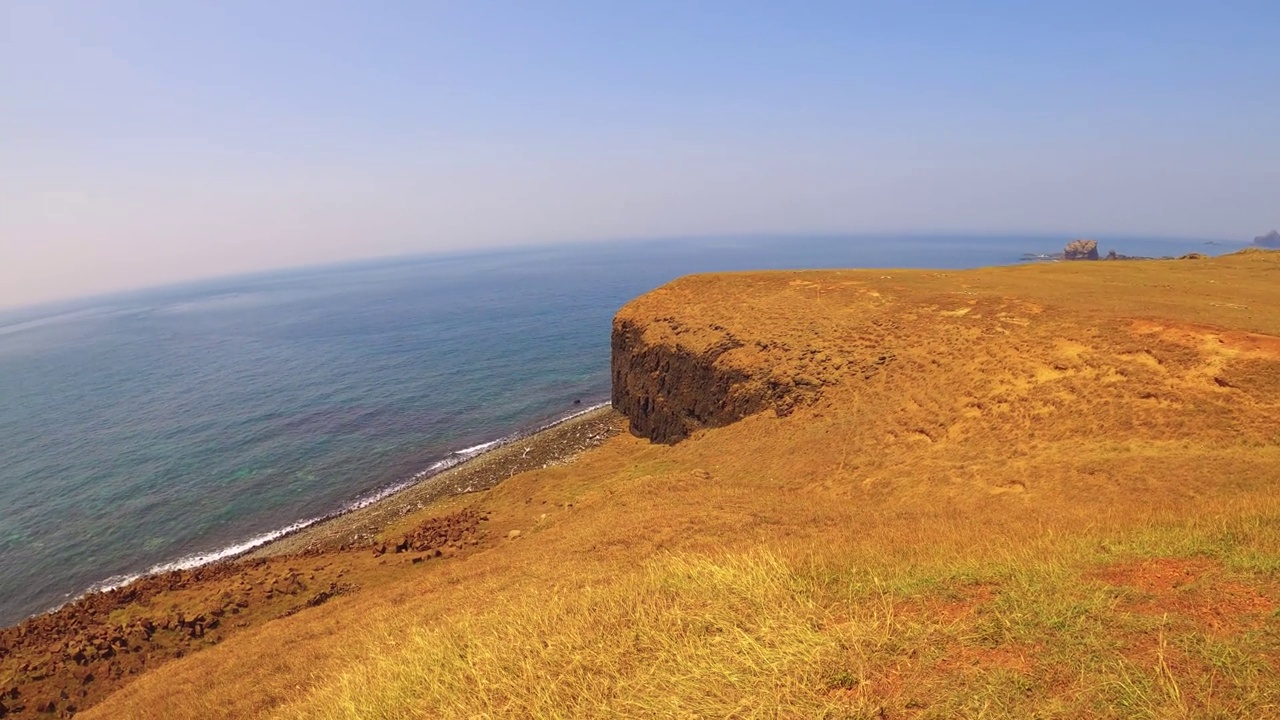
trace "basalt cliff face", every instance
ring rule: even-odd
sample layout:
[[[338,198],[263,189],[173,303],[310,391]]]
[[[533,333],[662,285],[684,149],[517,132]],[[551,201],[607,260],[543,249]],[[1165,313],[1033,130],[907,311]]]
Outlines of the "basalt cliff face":
[[[720,342],[701,348],[684,347],[674,340],[681,330],[674,318],[656,320],[655,330],[647,339],[644,324],[622,318],[615,322],[612,340],[612,405],[629,417],[633,433],[659,442],[672,443],[685,438],[698,427],[723,425],[763,409],[767,402],[765,394],[753,387],[751,374],[726,362],[716,364],[728,353],[743,346],[741,342],[727,333]],[[659,333],[668,336],[662,340],[651,336]]]
[[[649,324],[619,316],[614,325],[612,343],[613,407],[627,416],[633,433],[660,443],[677,443],[699,428],[721,426],[770,408],[779,416],[788,415],[797,404],[811,401],[820,393],[823,380],[809,376],[787,378],[770,371],[765,365],[749,362],[752,355],[768,354],[769,347],[749,347],[731,332],[719,325],[694,329],[671,317],[656,318]]]
[[[612,341],[612,406],[629,418],[632,433],[659,443],[675,444],[699,429],[720,427],[762,411],[784,418],[800,407],[812,405],[824,396],[824,389],[839,384],[844,377],[869,379],[894,360],[894,352],[873,347],[843,347],[834,353],[829,343],[802,343],[743,340],[727,327],[714,322],[702,324],[665,316],[646,321],[624,312],[615,318]]]
[[[787,307],[755,307],[766,318],[794,325],[807,330],[795,335],[763,335],[752,331],[752,320],[757,318],[749,302],[734,309],[712,307],[726,312],[707,313],[708,305],[693,302],[691,295],[732,289],[736,276],[703,276],[684,279],[633,301],[615,316],[612,338],[612,405],[629,419],[632,433],[662,444],[675,444],[699,429],[720,427],[765,410],[783,418],[823,397],[825,390],[849,378],[869,379],[894,360],[894,354],[879,344],[876,331],[890,326],[875,319],[860,339],[832,337],[807,321],[803,314],[789,319]],[[664,311],[673,307],[682,309],[675,314]]]

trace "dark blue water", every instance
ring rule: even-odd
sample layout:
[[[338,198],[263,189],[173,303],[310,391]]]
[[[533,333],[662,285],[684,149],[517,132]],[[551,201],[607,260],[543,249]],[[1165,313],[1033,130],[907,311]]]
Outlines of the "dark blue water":
[[[462,450],[555,419],[579,407],[607,400],[610,318],[626,300],[685,273],[717,270],[818,267],[963,267],[1016,262],[1022,253],[1059,250],[1066,238],[939,237],[694,240],[571,246],[512,252],[426,258],[246,277],[0,314],[0,625],[57,605],[95,584],[196,555],[212,555],[300,520],[324,515],[441,463]],[[1199,241],[1119,240],[1102,244],[1128,254],[1171,254],[1208,249]]]

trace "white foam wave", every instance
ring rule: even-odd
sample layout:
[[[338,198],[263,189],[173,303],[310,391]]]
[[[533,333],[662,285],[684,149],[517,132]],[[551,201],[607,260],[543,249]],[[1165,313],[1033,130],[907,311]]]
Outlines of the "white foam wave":
[[[455,451],[405,479],[347,503],[335,512],[298,521],[281,528],[263,533],[214,551],[188,555],[173,561],[158,564],[141,573],[113,576],[93,585],[83,593],[67,601],[73,602],[90,593],[109,591],[126,585],[139,579],[177,570],[187,570],[238,556],[322,521],[364,508],[405,490],[435,475],[485,453],[554,427],[591,412],[609,406],[610,402],[602,402],[579,410],[544,424],[529,432],[517,433]]]
[[[284,527],[257,535],[250,538],[214,551],[189,555],[173,561],[157,564],[142,573],[114,576],[91,586],[84,594],[109,591],[128,584],[138,579],[174,571],[191,569],[237,556],[326,519],[327,515],[299,521]]]
[[[611,406],[611,401],[607,401],[591,405],[547,423],[537,428],[532,434],[543,431],[564,423],[581,416],[600,409]]]
[[[460,456],[474,456],[503,443],[504,437],[499,439],[476,445],[456,451],[452,454]]]

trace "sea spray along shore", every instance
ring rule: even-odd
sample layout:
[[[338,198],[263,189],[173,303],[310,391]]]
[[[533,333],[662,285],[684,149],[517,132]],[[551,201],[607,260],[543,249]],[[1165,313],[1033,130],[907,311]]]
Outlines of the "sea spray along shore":
[[[255,557],[284,554],[318,546],[334,547],[358,543],[382,529],[386,521],[441,497],[487,489],[515,472],[562,459],[601,441],[610,434],[608,426],[595,423],[609,415],[609,403],[603,402],[573,412],[528,431],[518,432],[456,451],[406,479],[349,502],[331,513],[301,520],[213,551],[194,554],[156,565],[141,573],[112,577],[95,584],[69,602],[81,599],[88,594],[114,590],[145,577],[195,568],[248,555]],[[585,435],[582,428],[591,428]]]

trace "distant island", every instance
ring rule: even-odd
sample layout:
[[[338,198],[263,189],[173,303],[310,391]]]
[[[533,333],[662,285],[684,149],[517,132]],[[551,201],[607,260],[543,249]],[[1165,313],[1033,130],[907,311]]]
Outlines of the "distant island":
[[[1064,250],[1064,258],[1068,260],[1099,260],[1099,255],[1097,247],[1098,243],[1095,240],[1083,239],[1074,240],[1067,244]]]
[[[1280,249],[1280,232],[1273,229],[1270,233],[1254,237],[1253,245],[1259,247]]]
[[[1056,253],[1024,253],[1020,259],[1025,262],[1049,261],[1114,260],[1149,260],[1157,258],[1142,256],[1133,256],[1120,254],[1113,250],[1109,250],[1105,257],[1099,254],[1097,241],[1089,239],[1077,239],[1068,243],[1062,252]],[[1189,253],[1181,257],[1185,259],[1201,258],[1205,256],[1198,253]],[[1173,256],[1165,256],[1158,259],[1174,259]]]

